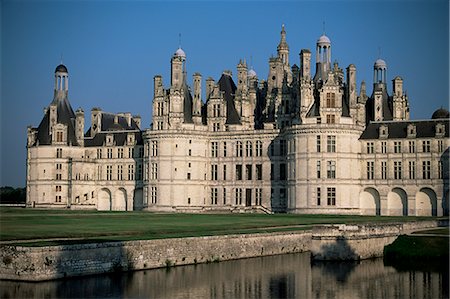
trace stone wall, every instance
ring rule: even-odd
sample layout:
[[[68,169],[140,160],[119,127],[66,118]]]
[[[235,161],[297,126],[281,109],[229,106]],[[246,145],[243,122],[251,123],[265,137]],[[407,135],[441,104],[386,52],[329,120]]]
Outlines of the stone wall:
[[[448,225],[448,220],[443,221],[435,220],[430,221],[426,221],[402,223],[380,224],[346,225],[326,225],[314,227],[312,231],[311,252],[312,258],[318,260],[357,260],[383,256],[383,251],[385,246],[392,243],[399,235],[409,233],[416,230]]]
[[[180,238],[138,241],[118,242],[40,247],[2,246],[0,250],[0,279],[6,279],[30,281],[37,281],[55,279],[67,277],[123,271],[156,268],[170,266],[212,262],[226,260],[291,253],[303,252],[310,250],[311,236],[310,232],[273,233]]]

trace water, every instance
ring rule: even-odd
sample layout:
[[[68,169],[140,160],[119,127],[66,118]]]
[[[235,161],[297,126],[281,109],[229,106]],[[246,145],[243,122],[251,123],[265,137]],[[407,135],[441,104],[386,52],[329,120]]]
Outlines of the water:
[[[425,265],[425,269],[412,265],[408,271],[403,264],[399,270],[392,266],[385,265],[382,259],[340,263],[320,262],[311,263],[309,253],[302,253],[223,262],[116,274],[94,276],[36,283],[29,283],[6,281],[0,281],[0,298],[7,298],[346,298],[449,298],[449,276],[448,265],[433,267]]]

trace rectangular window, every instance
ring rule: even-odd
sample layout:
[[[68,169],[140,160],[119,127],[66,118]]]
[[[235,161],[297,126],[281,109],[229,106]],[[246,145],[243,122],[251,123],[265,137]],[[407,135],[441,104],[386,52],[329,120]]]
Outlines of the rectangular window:
[[[56,158],[62,158],[62,148],[57,148],[56,153]]]
[[[381,153],[387,153],[387,145],[385,141],[382,141],[381,144]]]
[[[107,150],[107,158],[110,159],[111,159],[113,154],[112,155],[112,150],[113,149],[109,148]]]
[[[63,142],[63,132],[59,131],[57,133],[57,140],[55,141],[59,142]]]
[[[223,188],[223,205],[226,205],[227,200],[226,199],[227,195],[226,188]]]
[[[242,188],[236,188],[235,191],[235,205],[242,205]]]
[[[369,154],[373,154],[374,152],[374,142],[367,142],[367,153]]]
[[[227,143],[225,142],[223,142],[223,157],[227,157]]]
[[[61,163],[57,163],[56,165],[56,169],[59,170],[63,169],[62,168],[62,164]]]
[[[226,165],[223,165],[223,180],[226,180],[227,179],[227,175],[225,174],[227,174]]]
[[[280,180],[286,180],[287,178],[287,170],[286,165],[285,163],[281,163],[280,166]]]
[[[237,141],[236,144],[236,156],[238,157],[242,157],[243,155],[243,148],[242,143],[241,141]]]
[[[387,163],[386,161],[382,161],[381,164],[381,179],[387,179]]]
[[[336,152],[336,136],[327,136],[327,152]]]
[[[57,173],[56,176],[56,180],[62,180],[62,174],[61,173]]]
[[[423,161],[422,164],[423,179],[430,179],[431,177],[431,161]]]
[[[251,141],[247,141],[246,144],[246,155],[247,157],[251,157],[252,155],[252,143]]]
[[[56,186],[56,192],[61,192],[62,188],[62,186]]]
[[[154,140],[152,141],[151,142],[151,152],[152,156],[158,156],[158,141]]]
[[[218,180],[218,165],[216,164],[212,164],[211,167],[211,180]]]
[[[374,161],[368,161],[367,164],[367,179],[369,180],[373,180],[374,178]]]
[[[439,153],[443,152],[444,147],[443,146],[443,140],[438,140],[438,151]]]
[[[247,164],[246,167],[246,176],[247,180],[252,180],[252,166],[251,164]]]
[[[107,176],[106,180],[111,181],[112,179],[112,165],[107,165],[107,173],[106,171]]]
[[[426,140],[422,142],[422,150],[423,152],[427,152],[427,153],[431,151],[431,145],[430,140]]]
[[[128,180],[134,180],[134,166],[135,165],[132,164],[128,165]]]
[[[258,140],[257,142],[256,140],[256,156],[262,156],[262,141]]]
[[[409,161],[408,165],[409,167],[409,179],[414,179],[416,178],[415,171],[416,173],[415,167],[416,169],[415,165],[415,161]]]
[[[317,201],[317,205],[320,206],[321,204],[321,188],[319,187],[317,187],[316,194]]]
[[[333,114],[327,114],[326,117],[326,123],[329,124],[334,124],[335,122],[335,115]]]
[[[262,189],[260,188],[256,188],[255,191],[255,199],[256,203],[254,204],[258,205],[262,205]]]
[[[123,148],[118,148],[117,154],[117,158],[123,158]]]
[[[328,187],[327,190],[327,204],[333,206],[337,205],[336,204],[336,188],[334,187]]]
[[[236,165],[236,180],[242,180],[242,166],[243,165],[240,164]]]
[[[192,153],[191,149],[188,149],[188,156],[191,156],[192,154]]]
[[[191,180],[191,174],[189,171],[187,174],[187,180]]]
[[[394,153],[401,153],[401,141],[394,141]]]
[[[157,202],[157,187],[153,186],[152,188],[151,186],[151,202],[152,204],[156,204]]]
[[[61,202],[62,197],[60,196],[62,195],[57,195],[55,200],[57,201],[55,202]]]
[[[97,149],[97,158],[100,159],[102,158],[102,149]]]
[[[211,205],[217,205],[218,199],[218,188],[211,188]]]
[[[157,180],[158,178],[158,164],[154,162],[152,162],[151,165],[151,178],[149,179],[153,180]]]
[[[256,179],[258,180],[262,180],[262,164],[256,164]]]
[[[220,123],[213,123],[213,131],[216,132],[220,130]]]
[[[394,179],[402,179],[402,162],[400,161],[394,161]]]
[[[443,178],[443,165],[442,161],[438,161],[438,178],[441,179]]]
[[[409,141],[409,153],[415,153],[415,141]]]
[[[217,141],[213,141],[212,143],[211,141],[211,157],[218,157],[218,143]]]
[[[117,180],[123,180],[123,165],[117,165]]]
[[[128,151],[128,158],[133,158],[134,156],[134,148],[129,148]]]
[[[318,160],[316,163],[316,168],[317,178],[320,179],[321,177],[321,161]]]
[[[321,137],[322,136],[318,135],[316,137],[316,150],[317,152],[321,152]]]
[[[327,178],[331,179],[335,179],[336,177],[336,161],[327,161]]]

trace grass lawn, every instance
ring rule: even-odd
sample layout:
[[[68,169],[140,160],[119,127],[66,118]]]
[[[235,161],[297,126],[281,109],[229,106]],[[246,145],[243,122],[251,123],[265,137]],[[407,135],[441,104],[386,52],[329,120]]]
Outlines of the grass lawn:
[[[280,214],[271,215],[259,214],[169,214],[142,212],[108,212],[86,211],[25,209],[21,208],[0,208],[0,241],[19,240],[29,240],[40,241],[39,245],[61,244],[68,242],[55,241],[43,243],[41,239],[62,238],[81,238],[82,242],[134,240],[213,235],[299,230],[308,229],[315,224],[353,223],[411,221],[422,219],[436,219],[431,217],[402,217],[368,216],[308,215]],[[81,243],[77,240],[73,242]]]

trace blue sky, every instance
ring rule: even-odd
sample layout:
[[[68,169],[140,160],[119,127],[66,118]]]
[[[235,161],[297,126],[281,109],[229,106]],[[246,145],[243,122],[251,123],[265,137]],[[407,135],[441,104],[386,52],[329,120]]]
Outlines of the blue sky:
[[[351,62],[357,66],[358,93],[360,80],[365,80],[371,94],[373,63],[380,55],[387,62],[389,83],[397,74],[404,78],[404,88],[409,95],[412,119],[426,119],[439,107],[448,107],[449,95],[449,5],[447,0],[387,1],[201,1],[16,1],[2,0],[1,5],[1,128],[0,150],[1,168],[0,185],[25,186],[26,132],[28,124],[37,127],[43,116],[43,110],[52,100],[55,68],[62,59],[69,71],[69,98],[74,109],[81,107],[85,110],[88,129],[91,107],[99,107],[108,112],[129,112],[142,115],[143,128],[148,128],[151,121],[151,109],[154,75],[161,74],[167,88],[169,81],[170,58],[178,47],[181,33],[181,44],[187,55],[187,68],[190,84],[193,72],[200,72],[204,79],[210,76],[218,80],[223,70],[230,69],[235,75],[238,59],[245,59],[252,64],[260,79],[266,79],[268,72],[268,59],[276,50],[280,35],[281,25],[285,24],[290,52],[290,63],[299,65],[299,51],[308,47],[314,54],[316,40],[323,33],[325,21],[325,32],[332,42],[332,61],[337,60],[344,70]]]

